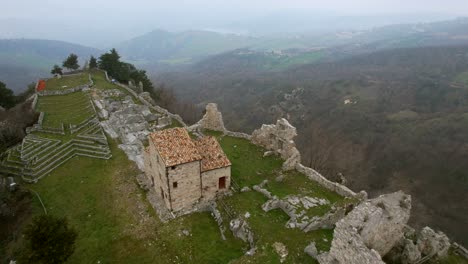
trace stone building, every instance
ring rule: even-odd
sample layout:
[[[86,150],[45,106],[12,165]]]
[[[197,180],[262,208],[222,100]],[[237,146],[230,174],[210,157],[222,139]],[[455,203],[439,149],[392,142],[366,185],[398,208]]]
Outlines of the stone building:
[[[149,139],[149,145],[146,149],[144,154],[145,172],[159,196],[163,199],[168,209],[175,212],[185,209],[189,209],[198,202],[214,199],[218,193],[224,192],[230,189],[231,164],[215,138],[213,137],[204,137],[198,140],[192,140],[187,131],[182,128],[172,128],[150,134]]]

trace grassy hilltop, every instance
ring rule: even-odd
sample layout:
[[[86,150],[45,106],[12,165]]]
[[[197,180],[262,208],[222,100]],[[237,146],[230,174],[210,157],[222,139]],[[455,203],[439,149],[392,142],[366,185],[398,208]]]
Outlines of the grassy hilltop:
[[[279,263],[280,258],[273,248],[273,243],[280,242],[287,246],[289,253],[285,263],[317,263],[303,252],[305,246],[314,240],[319,250],[325,251],[329,249],[334,230],[321,230],[305,233],[296,229],[286,229],[285,224],[288,220],[288,216],[280,210],[265,212],[260,207],[267,199],[261,194],[254,191],[242,193],[237,192],[219,201],[218,205],[224,220],[226,240],[222,239],[217,224],[209,212],[196,213],[178,218],[167,223],[162,223],[147,200],[145,191],[139,188],[135,177],[141,173],[133,162],[128,160],[124,152],[118,148],[119,142],[108,138],[112,158],[108,160],[93,159],[86,157],[75,157],[37,183],[24,186],[39,193],[49,214],[67,217],[71,225],[78,230],[76,250],[67,263]],[[263,157],[264,150],[243,139],[230,137],[207,131],[207,134],[215,135],[232,163],[232,179],[238,185],[251,187],[268,178],[267,190],[281,198],[290,195],[306,195],[328,199],[331,204],[316,207],[309,211],[310,216],[322,215],[329,211],[332,205],[341,206],[350,201],[309,180],[303,175],[295,171],[285,174],[284,182],[278,182],[274,179],[280,174],[282,160],[275,156]],[[80,92],[58,97],[44,97],[39,101],[39,108],[53,114],[46,116],[44,122],[54,125],[56,120],[64,120],[59,112],[85,110],[87,105],[81,103],[80,98],[84,93]],[[234,238],[229,229],[229,220],[238,215],[245,215],[248,211],[251,215],[248,220],[254,234],[257,252],[253,257],[244,256],[249,246],[240,240]],[[117,86],[106,82],[102,73],[93,72],[94,89],[122,89]],[[6,254],[18,254],[23,241],[20,236],[14,241],[6,247]],[[34,199],[30,216],[42,214],[43,210],[39,201]],[[70,78],[64,77],[58,86],[63,86],[70,80],[69,86],[81,76]],[[61,98],[53,103],[52,98]],[[190,235],[184,234],[185,229]]]

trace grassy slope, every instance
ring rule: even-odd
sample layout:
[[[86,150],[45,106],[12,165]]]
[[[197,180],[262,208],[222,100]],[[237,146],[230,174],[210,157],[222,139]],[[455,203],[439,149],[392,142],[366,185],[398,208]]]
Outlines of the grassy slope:
[[[285,225],[289,218],[285,213],[280,210],[265,212],[261,209],[261,205],[268,200],[263,195],[256,192],[247,192],[238,194],[224,199],[224,203],[228,205],[230,209],[239,215],[245,215],[248,211],[251,216],[248,220],[255,235],[258,251],[254,258],[242,257],[235,263],[279,263],[279,257],[272,247],[272,243],[279,242],[284,243],[290,253],[285,263],[315,263],[313,259],[303,253],[304,248],[311,242],[315,241],[319,250],[328,251],[331,242],[333,230],[322,230],[306,233],[296,229],[287,229]],[[251,187],[266,179],[270,180],[266,187],[274,195],[281,197],[292,194],[301,195],[308,195],[314,197],[326,198],[332,203],[340,204],[346,200],[342,197],[321,187],[307,179],[302,173],[294,172],[285,174],[285,178],[281,183],[274,180],[280,172],[282,160],[275,156],[263,157],[264,149],[254,145],[246,140],[227,136],[221,137],[219,133],[207,132],[212,135],[217,136],[223,149],[232,163],[232,178],[240,187],[247,186]],[[330,205],[315,208],[309,212],[315,215],[322,215],[330,209]],[[225,218],[228,218],[224,208],[222,211]]]
[[[307,233],[284,227],[289,217],[278,209],[267,213],[261,210],[261,205],[267,200],[264,196],[256,192],[243,193],[224,198],[222,203],[230,207],[219,206],[225,220],[224,225],[228,227],[229,217],[226,210],[242,216],[248,211],[251,215],[248,221],[254,233],[258,251],[254,257],[247,257],[242,254],[247,248],[246,244],[234,238],[229,230],[225,233],[227,240],[222,241],[217,225],[209,213],[198,213],[182,217],[165,224],[161,223],[146,200],[146,194],[137,187],[135,177],[139,172],[136,167],[117,146],[118,142],[110,141],[113,158],[107,161],[82,157],[75,157],[35,185],[27,185],[40,194],[49,213],[68,217],[70,224],[78,230],[79,234],[75,252],[67,263],[148,263],[229,263],[232,259],[236,263],[279,263],[279,258],[272,248],[274,242],[283,242],[289,251],[286,263],[317,263],[303,253],[304,247],[312,241],[316,242],[319,250],[329,250],[333,230],[323,230]],[[286,178],[280,184],[274,180],[280,173],[282,160],[277,157],[263,157],[264,150],[242,139],[227,137],[211,132],[219,141],[232,163],[232,176],[235,182],[241,186],[250,186],[260,183],[264,178],[269,180],[267,187],[273,194],[283,197],[289,194],[308,195],[325,198],[338,205],[347,200],[307,180],[304,175],[296,172],[285,174]],[[104,89],[120,88],[105,81],[103,74],[96,74],[92,76],[96,84],[95,88]],[[37,199],[32,206],[34,215],[42,214],[42,208]],[[313,211],[316,216],[327,212],[330,206],[325,206]],[[456,263],[457,259],[452,256],[444,263]],[[185,228],[192,235],[186,236],[181,233]],[[17,247],[22,241],[17,241],[10,249]]]
[[[64,125],[73,124],[78,124],[93,115],[93,111],[88,96],[83,93],[75,93],[67,95],[39,97],[37,108],[38,111],[46,113],[43,123],[43,126],[59,128],[63,122]]]
[[[49,175],[37,184],[28,186],[40,194],[46,206],[49,213],[68,217],[71,225],[78,229],[79,235],[76,245],[76,250],[68,263],[121,263],[180,263],[189,263],[191,259],[201,263],[225,263],[242,255],[242,243],[227,233],[227,241],[222,241],[216,224],[209,213],[199,213],[180,218],[167,224],[160,223],[145,198],[145,194],[138,188],[135,182],[135,176],[139,173],[135,166],[117,146],[116,142],[112,142],[111,147],[114,157],[108,161],[77,157]],[[42,214],[42,208],[37,200],[34,204],[34,214]],[[192,234],[188,237],[181,235],[182,229],[187,229]]]
[[[47,80],[46,83],[46,90],[57,90],[73,88],[81,85],[85,85],[89,83],[89,77],[87,73],[82,74],[67,76],[66,75],[59,79],[60,78],[52,78]]]

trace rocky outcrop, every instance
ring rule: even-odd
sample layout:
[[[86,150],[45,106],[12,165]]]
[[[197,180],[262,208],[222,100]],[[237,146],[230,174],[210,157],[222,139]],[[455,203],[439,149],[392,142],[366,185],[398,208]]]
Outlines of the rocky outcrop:
[[[250,250],[245,254],[249,255],[253,255],[255,252],[254,235],[250,227],[244,219],[238,218],[235,219],[231,220],[230,225],[230,229],[235,237],[240,239],[250,245]]]
[[[444,233],[440,232],[436,232],[428,227],[423,228],[418,236],[417,242],[417,246],[420,252],[424,255],[428,255],[432,256],[433,255],[438,257],[442,257],[446,256],[450,247],[450,242],[448,237]]]
[[[199,122],[200,127],[203,129],[223,132],[226,131],[223,120],[221,112],[217,109],[217,104],[213,103],[210,103],[206,105],[206,112],[202,119]]]
[[[279,242],[276,242],[272,245],[277,254],[279,255],[280,259],[280,263],[283,263],[286,259],[289,253],[286,247],[283,243]]]
[[[411,197],[400,191],[395,193],[384,195],[374,199],[368,200],[360,204],[345,217],[337,223],[334,232],[334,237],[330,251],[319,255],[318,259],[320,263],[355,264],[373,264],[384,263],[380,257],[389,252],[397,243],[403,239],[404,229],[409,218],[411,206]]]
[[[401,254],[401,258],[400,260],[402,264],[413,264],[418,262],[421,258],[421,253],[418,248],[413,242],[412,240],[408,239],[404,239],[403,242],[403,249]]]
[[[151,131],[162,129],[170,123],[170,118],[153,113],[148,106],[134,103],[132,97],[126,96],[119,90],[114,89],[112,90],[105,90],[101,92],[101,98],[93,100],[96,106],[100,117],[107,120],[102,121],[101,124],[107,134],[113,138],[119,138],[121,142],[119,146],[127,155],[129,159],[135,162],[140,170],[144,171],[144,162],[143,155],[144,143]],[[124,97],[123,100],[115,99]],[[156,122],[157,119],[161,123]],[[162,119],[169,119],[168,121]]]
[[[304,250],[304,254],[305,253],[310,256],[314,258],[317,258],[318,254],[318,250],[317,250],[315,242],[311,242]]]
[[[291,125],[286,119],[282,118],[274,125],[264,125],[259,129],[255,130],[252,134],[252,142],[257,145],[261,146],[267,149],[275,152],[281,156],[285,161],[283,164],[283,170],[291,170],[295,169],[296,165],[300,163],[301,156],[294,143],[293,138],[297,136],[296,128]]]

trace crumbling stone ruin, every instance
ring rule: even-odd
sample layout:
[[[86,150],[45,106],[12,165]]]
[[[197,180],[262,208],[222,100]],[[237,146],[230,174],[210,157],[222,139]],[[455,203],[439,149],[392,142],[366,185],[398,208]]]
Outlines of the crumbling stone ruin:
[[[334,237],[330,251],[319,255],[318,259],[320,263],[325,263],[360,264],[367,263],[371,264],[383,263],[381,256],[385,255],[403,238],[405,227],[410,215],[411,205],[411,197],[400,191],[395,193],[380,196],[377,198],[365,201],[359,205],[335,225]]]
[[[206,105],[206,112],[202,119],[199,122],[201,127],[205,129],[216,131],[220,131],[222,132],[226,131],[223,120],[221,112],[218,111],[217,104],[213,103],[210,103]]]
[[[318,216],[309,217],[307,213],[309,209],[316,207],[331,204],[328,200],[321,198],[317,198],[306,196],[301,196],[289,195],[282,199],[272,195],[268,190],[264,188],[268,181],[266,180],[259,185],[252,186],[254,190],[261,193],[269,199],[269,200],[262,205],[262,210],[266,212],[276,209],[280,209],[290,217],[290,218],[285,225],[288,228],[298,228],[305,232],[326,228],[333,228],[336,222],[343,218],[345,215],[346,207],[332,207],[330,211],[323,216],[318,217]]]
[[[283,170],[291,170],[295,169],[295,166],[300,163],[301,156],[299,152],[295,146],[293,139],[297,135],[296,128],[291,125],[286,119],[283,118],[277,121],[276,125],[264,125],[259,129],[255,130],[252,134],[252,142],[257,145],[259,145],[280,155],[285,161],[283,165]]]

